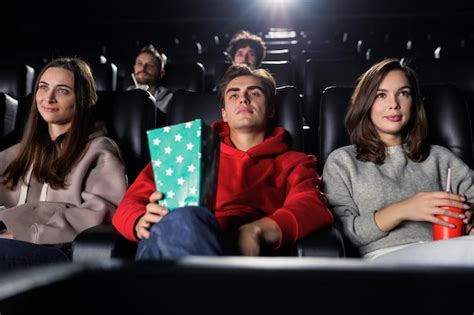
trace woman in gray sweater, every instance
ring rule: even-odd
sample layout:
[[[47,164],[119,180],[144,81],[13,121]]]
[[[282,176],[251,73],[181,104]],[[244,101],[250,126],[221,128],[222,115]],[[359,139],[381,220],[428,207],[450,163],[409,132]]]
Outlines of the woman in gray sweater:
[[[95,124],[90,110],[97,100],[95,84],[90,67],[82,60],[75,58],[62,58],[51,61],[41,72],[38,77],[32,99],[32,105],[21,143],[0,152],[0,219],[2,227],[0,234],[0,270],[53,262],[68,261],[68,249],[75,236],[81,231],[110,219],[125,191],[127,185],[124,166],[119,149],[113,140],[104,136],[104,130]]]
[[[362,256],[379,261],[391,261],[430,262],[436,256],[436,263],[474,262],[474,236],[465,236],[449,240],[433,242],[432,225],[437,224],[453,228],[449,223],[440,219],[435,215],[444,215],[463,219],[467,235],[472,233],[472,214],[469,201],[474,200],[474,190],[469,167],[449,150],[439,146],[430,146],[427,142],[427,121],[418,80],[414,71],[396,59],[387,59],[376,64],[360,77],[351,99],[345,122],[353,145],[340,148],[330,154],[323,170],[324,189],[330,206],[342,224],[344,233],[357,248]],[[452,171],[452,193],[444,191],[449,167]],[[463,214],[445,210],[443,206],[459,207],[465,210]]]

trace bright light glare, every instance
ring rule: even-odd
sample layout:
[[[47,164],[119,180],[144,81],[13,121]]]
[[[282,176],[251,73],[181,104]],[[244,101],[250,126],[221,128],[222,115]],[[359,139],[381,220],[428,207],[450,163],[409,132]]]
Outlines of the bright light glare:
[[[297,0],[261,0],[259,1],[266,4],[264,5],[271,5],[283,7],[287,7],[290,5],[294,5],[295,2],[297,2]]]
[[[288,25],[288,20],[293,17],[298,13],[294,11],[298,11],[300,7],[301,0],[256,0],[255,4],[259,5],[261,9],[259,11],[264,13],[267,17],[271,17],[274,22],[280,25]]]

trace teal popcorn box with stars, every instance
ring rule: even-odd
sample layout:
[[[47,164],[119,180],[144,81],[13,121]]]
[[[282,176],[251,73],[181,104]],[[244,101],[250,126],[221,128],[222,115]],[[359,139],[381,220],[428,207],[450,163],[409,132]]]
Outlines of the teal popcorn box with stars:
[[[148,143],[150,152],[156,190],[161,192],[165,197],[158,203],[172,211],[175,208],[187,206],[203,206],[213,210],[215,205],[217,178],[220,144],[220,140],[211,127],[200,119],[147,131]]]

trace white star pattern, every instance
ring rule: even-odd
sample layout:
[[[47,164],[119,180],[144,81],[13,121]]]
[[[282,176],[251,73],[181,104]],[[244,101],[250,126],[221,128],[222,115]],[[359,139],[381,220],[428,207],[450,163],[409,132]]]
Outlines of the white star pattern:
[[[179,125],[164,127],[154,132],[148,132],[151,157],[151,164],[153,168],[156,190],[163,192],[164,198],[158,202],[165,208],[173,209],[178,207],[195,206],[199,205],[199,200],[201,185],[194,176],[202,169],[201,163],[207,162],[208,156],[208,147],[212,147],[213,143],[205,138],[207,129],[203,122],[199,120],[193,120]]]

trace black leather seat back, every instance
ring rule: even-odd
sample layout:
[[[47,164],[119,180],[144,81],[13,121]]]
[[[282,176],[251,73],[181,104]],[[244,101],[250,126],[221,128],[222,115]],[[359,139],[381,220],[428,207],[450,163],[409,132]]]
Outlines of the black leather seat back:
[[[15,127],[16,119],[18,108],[18,101],[7,94],[3,93],[0,93],[0,139],[7,135],[12,133]]]
[[[470,59],[453,59],[449,60],[430,60],[432,61],[425,60],[414,62],[413,67],[416,69],[423,84],[452,84],[458,87],[463,93],[468,105],[471,116],[474,114],[474,60]]]
[[[278,87],[289,85],[295,85],[295,81],[293,67],[292,63],[289,61],[262,61],[261,68],[268,70],[273,76],[275,80]]]
[[[0,64],[0,92],[5,93],[18,100],[22,98],[31,93],[34,85],[35,74],[35,70],[30,66],[25,64],[13,62],[2,61]]]
[[[319,61],[311,59],[306,62],[306,77],[303,91],[302,92],[304,96],[304,103],[303,114],[308,125],[316,129],[319,119],[319,110],[321,95],[326,87],[335,86],[354,86],[358,77],[370,67],[370,63],[361,62],[350,60],[331,60]]]
[[[423,91],[425,98],[425,106],[429,123],[429,143],[443,146],[449,149],[459,157],[472,168],[474,167],[474,162],[472,146],[473,145],[471,119],[467,104],[461,92],[455,85],[428,85],[424,86]]]
[[[166,117],[166,124],[171,125],[189,121],[200,118],[210,125],[215,121],[222,120],[221,111],[219,105],[219,100],[216,93],[208,92],[201,93],[182,90],[178,90],[173,95]]]
[[[230,66],[231,64],[231,62],[227,61],[218,61],[215,63],[214,72],[214,78],[213,80],[216,86],[218,86],[218,85],[226,71]]]
[[[428,119],[429,127],[429,143],[446,147],[459,157],[472,168],[474,164],[472,145],[471,122],[467,106],[461,92],[454,85],[427,85],[423,87],[424,101]],[[319,161],[317,170],[321,171],[326,160],[331,152],[340,147],[350,144],[349,138],[344,127],[344,119],[350,100],[353,90],[351,87],[330,87],[325,90],[322,96],[320,122],[318,155]]]
[[[327,87],[322,94],[319,120],[318,145],[316,154],[318,158],[317,170],[321,175],[326,160],[330,153],[336,149],[343,146],[349,145],[350,141],[344,125],[344,120],[345,116],[353,90],[353,87]]]
[[[202,63],[195,63],[170,63],[165,66],[166,72],[163,78],[163,85],[169,89],[175,91],[180,89],[185,90],[196,92],[200,92],[204,91],[205,83],[205,71]]]
[[[156,127],[155,121],[156,109],[152,100],[147,92],[138,89],[129,91],[98,91],[99,98],[94,110],[97,119],[105,121],[109,136],[118,144],[124,157],[129,183],[132,183],[138,174],[150,160],[146,131]]]
[[[464,60],[422,60],[414,61],[412,66],[417,72],[423,85],[432,84],[451,84],[455,85],[463,91],[474,95],[474,60],[462,59]]]
[[[95,63],[91,65],[96,84],[97,91],[113,91],[117,90],[117,80],[118,74],[117,70],[118,70],[116,65],[110,62],[104,63]]]
[[[6,97],[5,101],[7,105],[11,110],[7,109],[5,110],[10,112],[9,117],[14,118],[13,125],[13,131],[8,133],[1,139],[0,146],[0,150],[7,148],[21,141],[21,139],[27,120],[32,103],[32,92],[26,96],[20,98],[16,104],[11,102]]]
[[[209,92],[205,93],[196,93],[182,90],[178,90],[173,96],[167,116],[167,125],[181,123],[199,118],[210,124],[216,121],[222,120],[219,102],[216,93]],[[287,132],[287,143],[293,150],[304,151],[303,140],[302,118],[297,89],[292,86],[285,86],[277,89],[275,104],[276,114],[274,118],[274,125],[283,127]]]
[[[267,50],[265,56],[264,61],[290,61],[291,59],[291,55],[289,49],[280,49],[276,50]]]
[[[293,150],[300,151],[304,151],[303,123],[300,100],[299,95],[299,91],[293,86],[278,87],[275,102],[275,116],[273,120],[275,125],[283,127],[286,131],[286,142]]]

